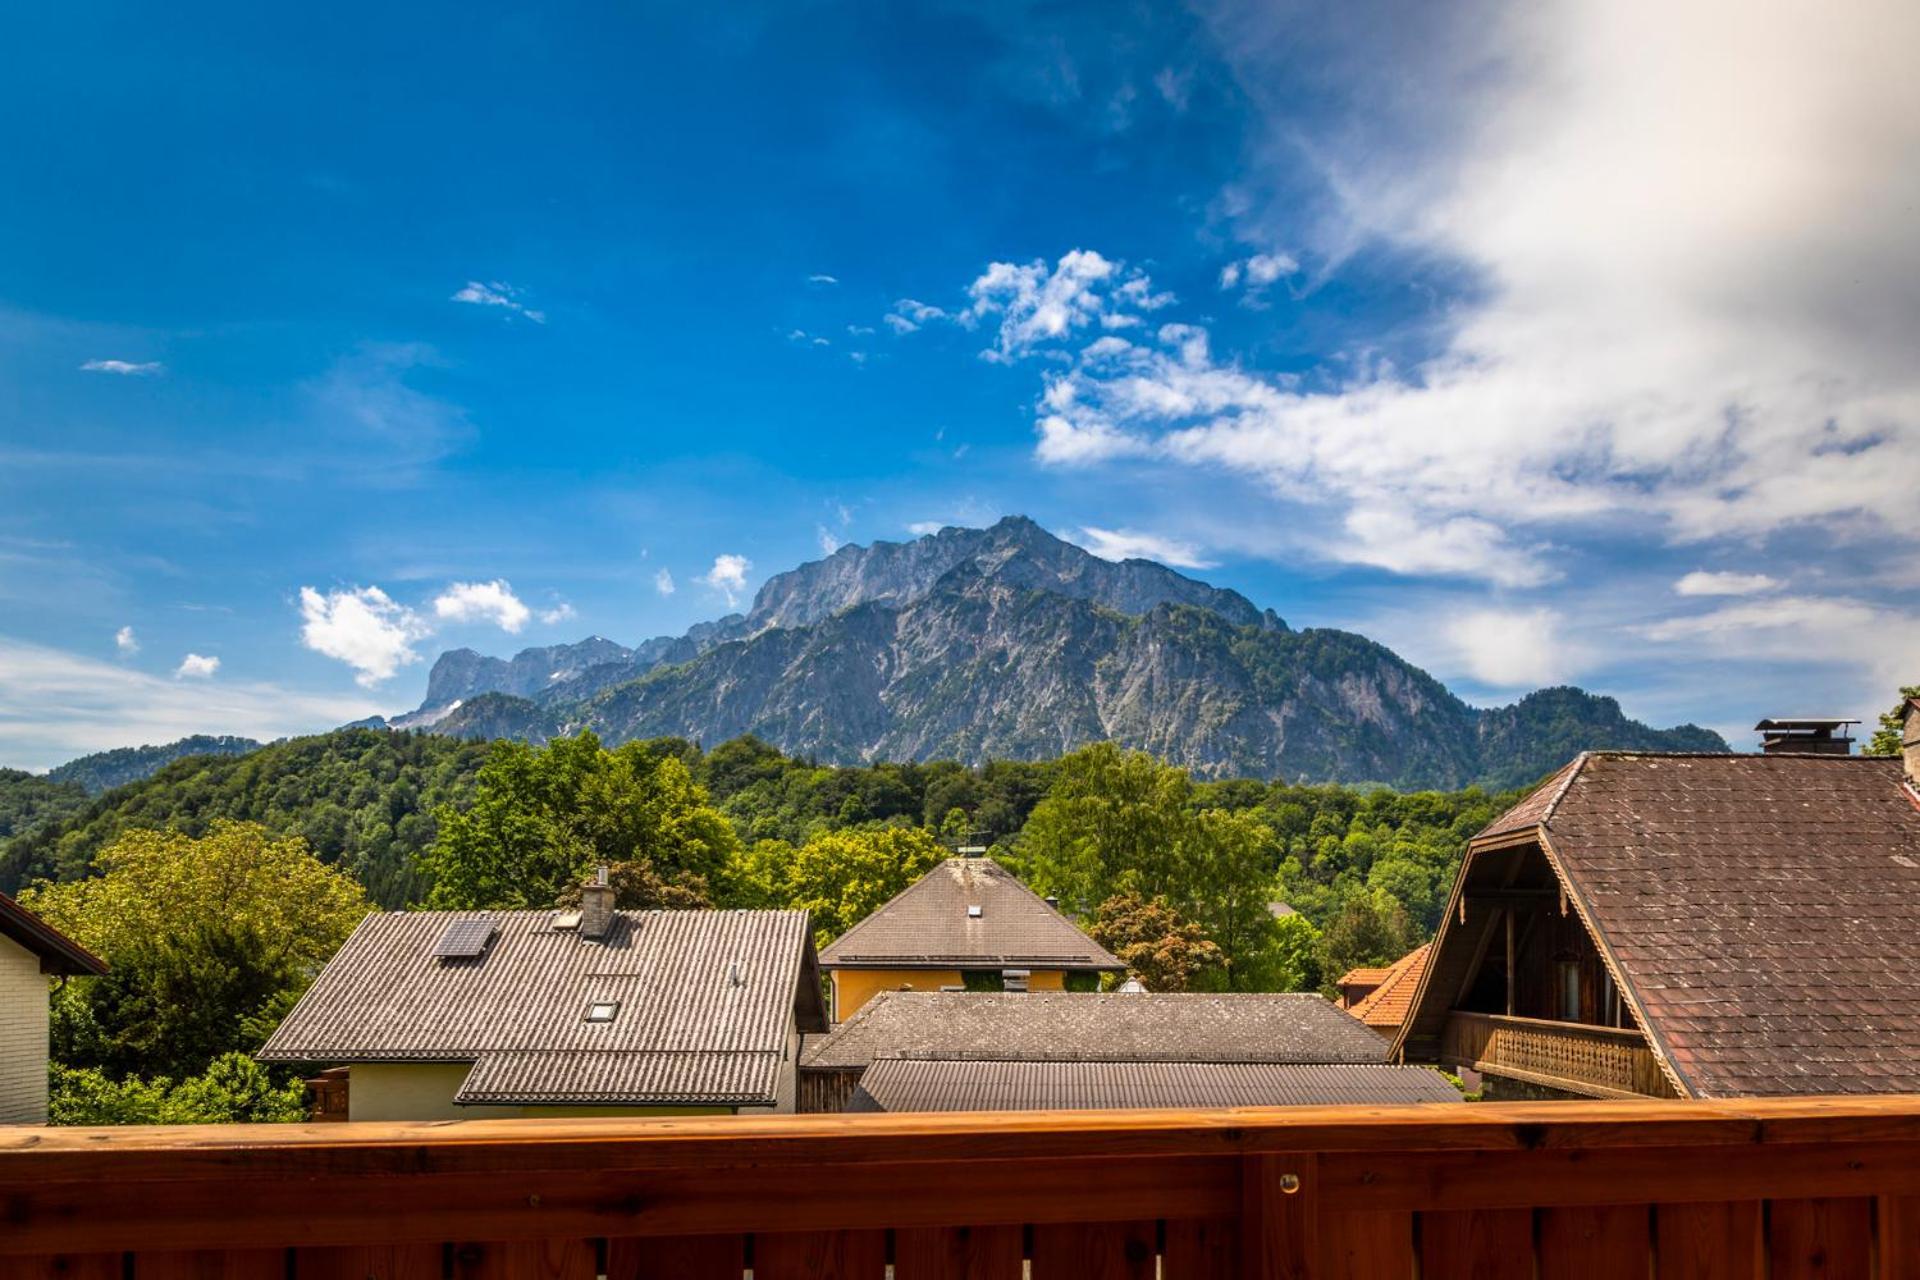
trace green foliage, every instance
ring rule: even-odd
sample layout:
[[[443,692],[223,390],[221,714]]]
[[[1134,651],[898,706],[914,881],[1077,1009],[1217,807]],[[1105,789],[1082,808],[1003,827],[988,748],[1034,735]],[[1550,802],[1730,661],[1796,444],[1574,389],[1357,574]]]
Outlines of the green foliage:
[[[1347,897],[1319,939],[1323,981],[1330,984],[1352,968],[1385,966],[1419,945],[1426,937],[1401,903],[1379,890]]]
[[[167,744],[120,748],[80,757],[50,770],[47,776],[51,781],[77,784],[90,796],[148,777],[173,760],[196,755],[239,755],[258,750],[262,744],[252,739],[233,736],[194,735]]]
[[[294,1122],[306,1118],[304,1087],[297,1078],[277,1086],[266,1069],[246,1054],[229,1053],[213,1061],[205,1072],[174,1084],[166,1077],[147,1079],[132,1075],[116,1079],[97,1069],[53,1064],[50,1068],[49,1119],[55,1125],[193,1124],[201,1123]]]
[[[1863,750],[1863,754],[1874,756],[1892,756],[1901,754],[1907,700],[1920,696],[1920,684],[1900,687],[1898,702],[1888,711],[1879,716],[1874,733]]]
[[[13,769],[0,769],[0,842],[61,820],[83,809],[88,801],[85,791],[76,783],[54,781],[48,778]]]
[[[204,839],[163,831],[129,831],[99,855],[91,879],[37,886],[23,894],[22,903],[108,962],[107,976],[72,979],[53,1001],[56,1058],[70,1065],[103,1067],[113,1075],[144,1071],[180,1077],[198,1073],[221,1054],[254,1048],[368,911],[364,893],[349,878],[313,857],[298,836],[275,840],[262,826],[220,821]]]
[[[1118,957],[1151,992],[1178,992],[1190,990],[1202,976],[1224,967],[1225,956],[1197,924],[1185,918],[1162,898],[1147,899],[1136,891],[1125,891],[1107,899],[1096,911],[1087,931],[1094,940]]]
[[[1072,992],[1089,993],[1098,991],[1101,984],[1101,975],[1093,972],[1076,970],[1063,973],[1063,986],[1065,990]]]
[[[383,907],[400,907],[420,901],[428,889],[414,862],[434,839],[434,809],[466,796],[487,746],[436,735],[354,729],[280,742],[243,756],[194,756],[172,762],[151,777],[99,796],[79,812],[8,840],[0,849],[0,890],[12,892],[36,879],[75,880],[86,874],[96,855],[126,831],[167,828],[200,837],[222,819],[258,823],[274,835],[299,835],[318,858],[347,872]]]
[[[778,906],[809,911],[819,945],[831,942],[950,855],[924,828],[878,827],[820,834],[797,849],[780,841],[760,841],[730,872],[727,882],[736,897],[733,906]]]
[[[741,849],[733,827],[697,785],[679,755],[647,742],[631,742],[610,752],[589,732],[536,747],[516,742],[496,741],[478,775],[469,806],[444,805],[436,814],[440,834],[421,861],[434,886],[427,901],[440,909],[550,907],[598,863],[629,864],[702,897]]]
[[[995,993],[1005,991],[1005,981],[1003,973],[999,970],[962,970],[962,983],[965,991],[977,993]]]

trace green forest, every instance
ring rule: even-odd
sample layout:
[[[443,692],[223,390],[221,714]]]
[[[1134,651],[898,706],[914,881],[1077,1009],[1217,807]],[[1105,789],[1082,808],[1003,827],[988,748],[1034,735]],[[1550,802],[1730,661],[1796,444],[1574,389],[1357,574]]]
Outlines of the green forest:
[[[672,738],[605,747],[591,733],[540,745],[349,729],[233,755],[191,756],[101,795],[24,774],[0,774],[0,885],[111,963],[110,975],[66,982],[54,998],[54,1119],[66,1123],[290,1119],[301,1113],[299,1082],[248,1057],[369,908],[533,909],[568,900],[597,863],[610,863],[621,907],[777,907],[809,910],[821,943],[838,935],[962,844],[977,843],[1075,916],[1155,990],[1322,990],[1350,966],[1387,963],[1432,933],[1466,840],[1520,793],[1413,793],[1247,780],[1202,782],[1145,754],[1098,744],[1045,763],[816,765],[746,737],[708,749]]]

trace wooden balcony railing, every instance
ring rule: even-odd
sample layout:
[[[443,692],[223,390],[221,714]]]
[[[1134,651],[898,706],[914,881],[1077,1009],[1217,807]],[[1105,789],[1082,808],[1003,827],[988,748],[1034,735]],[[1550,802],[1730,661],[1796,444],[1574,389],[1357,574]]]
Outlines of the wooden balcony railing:
[[[1582,1102],[1228,1111],[819,1116],[72,1130],[0,1128],[0,1277],[249,1280],[743,1280],[885,1280],[1065,1280],[1402,1280],[1508,1276],[1608,1280],[1831,1277],[1920,1280],[1920,1097],[1719,1102]]]
[[[1677,1095],[1639,1031],[1518,1017],[1456,1011],[1449,1013],[1442,1039],[1442,1062],[1599,1098],[1673,1097]]]

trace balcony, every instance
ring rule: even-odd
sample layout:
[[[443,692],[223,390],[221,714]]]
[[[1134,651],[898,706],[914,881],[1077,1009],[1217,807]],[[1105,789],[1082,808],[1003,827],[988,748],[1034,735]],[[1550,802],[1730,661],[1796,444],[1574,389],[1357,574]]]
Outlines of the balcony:
[[[263,1280],[743,1280],[872,1280],[1060,1280],[1396,1280],[1480,1277],[1920,1277],[1920,1097],[1485,1104],[1459,1107],[506,1121],[98,1130],[0,1129],[0,1277]]]
[[[1521,1017],[1455,1011],[1449,1013],[1442,1037],[1442,1063],[1596,1098],[1676,1097],[1675,1092],[1639,1031]]]

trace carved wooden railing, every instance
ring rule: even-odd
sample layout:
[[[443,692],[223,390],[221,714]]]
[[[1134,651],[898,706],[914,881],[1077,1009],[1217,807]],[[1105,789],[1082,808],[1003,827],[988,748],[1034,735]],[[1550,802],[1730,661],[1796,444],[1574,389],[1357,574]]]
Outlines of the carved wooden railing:
[[[491,1280],[509,1277],[593,1280],[765,1280],[885,1280],[1047,1280],[1412,1280],[1529,1277],[1920,1280],[1920,1097],[1729,1102],[1583,1102],[1226,1111],[741,1117],[79,1130],[0,1129],[0,1276],[135,1280]]]
[[[1639,1031],[1518,1017],[1454,1011],[1449,1013],[1442,1038],[1441,1059],[1445,1063],[1602,1098],[1652,1097],[1671,1098],[1677,1095]]]

